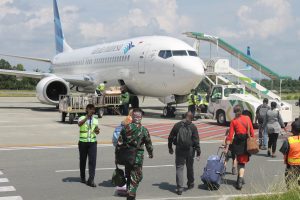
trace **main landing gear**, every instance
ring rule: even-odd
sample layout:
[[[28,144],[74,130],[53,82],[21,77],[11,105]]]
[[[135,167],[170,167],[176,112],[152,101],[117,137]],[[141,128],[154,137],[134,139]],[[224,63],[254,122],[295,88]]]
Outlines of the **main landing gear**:
[[[176,108],[168,104],[165,108],[164,106],[163,113],[162,117],[167,118],[175,118],[176,114],[175,116]]]

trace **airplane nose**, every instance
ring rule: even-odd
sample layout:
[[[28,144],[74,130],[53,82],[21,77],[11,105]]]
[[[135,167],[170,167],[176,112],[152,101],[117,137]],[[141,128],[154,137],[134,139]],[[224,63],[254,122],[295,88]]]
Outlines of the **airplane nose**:
[[[201,80],[204,76],[205,75],[204,68],[204,64],[201,60],[197,60],[197,62],[192,62],[182,63],[180,67],[183,74],[184,76],[184,74],[190,78],[190,79]]]

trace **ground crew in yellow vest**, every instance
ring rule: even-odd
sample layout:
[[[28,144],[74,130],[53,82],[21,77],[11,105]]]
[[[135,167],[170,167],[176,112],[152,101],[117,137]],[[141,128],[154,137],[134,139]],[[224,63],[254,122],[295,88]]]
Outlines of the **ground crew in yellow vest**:
[[[96,89],[96,93],[98,96],[102,96],[104,93],[106,89],[106,82],[101,82],[103,83],[100,83]]]
[[[207,94],[206,94],[201,98],[200,105],[200,109],[201,113],[207,113],[208,103],[207,98]]]
[[[286,167],[285,175],[285,179],[287,186],[288,189],[294,189],[298,188],[300,184],[299,180],[300,176],[300,120],[298,119],[292,123],[292,130],[293,136],[288,137],[288,139],[284,141],[284,142],[280,150],[280,152],[284,154],[285,161]]]
[[[127,116],[129,111],[129,109],[130,95],[126,87],[124,85],[121,89],[121,111],[122,115]]]
[[[95,110],[95,106],[92,104],[88,104],[86,107],[86,115],[79,118],[78,124],[80,128],[80,136],[78,145],[79,149],[80,163],[80,172],[81,182],[86,184],[91,187],[96,187],[96,184],[94,182],[96,164],[97,152],[97,140],[96,135],[98,135],[100,130],[98,127],[98,119],[94,117]],[[85,172],[86,170],[86,166],[87,156],[88,158],[89,177],[87,181],[86,180]]]
[[[195,90],[196,89],[192,89],[190,94],[188,96],[188,111],[192,113],[193,115],[194,117],[195,115],[196,106],[197,100],[197,94]]]

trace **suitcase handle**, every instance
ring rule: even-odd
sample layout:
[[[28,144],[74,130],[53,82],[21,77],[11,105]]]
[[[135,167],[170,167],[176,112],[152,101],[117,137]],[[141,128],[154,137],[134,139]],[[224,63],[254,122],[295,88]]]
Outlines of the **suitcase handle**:
[[[218,149],[217,154],[219,156],[220,149],[224,150],[223,149],[225,148],[222,146],[221,145]],[[223,150],[222,153],[220,155],[220,162],[222,159],[225,155],[224,151]]]

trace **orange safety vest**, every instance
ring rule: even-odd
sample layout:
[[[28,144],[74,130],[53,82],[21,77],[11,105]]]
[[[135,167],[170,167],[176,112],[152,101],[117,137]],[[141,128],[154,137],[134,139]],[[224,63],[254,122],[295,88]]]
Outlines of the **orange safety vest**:
[[[287,157],[287,161],[289,165],[294,165],[292,166],[299,165],[300,165],[300,137],[298,136],[293,136],[288,138],[289,146],[289,152]]]

